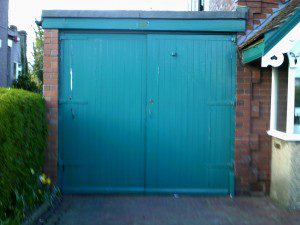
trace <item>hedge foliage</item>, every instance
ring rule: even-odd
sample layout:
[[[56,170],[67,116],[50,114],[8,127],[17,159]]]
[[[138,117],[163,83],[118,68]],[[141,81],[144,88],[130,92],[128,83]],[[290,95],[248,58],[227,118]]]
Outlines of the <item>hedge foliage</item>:
[[[33,75],[27,74],[29,75],[20,75],[17,80],[14,80],[13,85],[14,89],[15,88],[26,90],[37,93],[41,93],[42,91],[42,85],[37,82],[34,78]]]
[[[34,208],[41,199],[40,192],[41,194],[40,186],[38,178],[43,164],[43,154],[47,141],[47,123],[45,115],[46,111],[44,101],[42,95],[23,90],[0,88],[0,157],[1,161],[0,166],[0,224],[19,224],[26,212]]]

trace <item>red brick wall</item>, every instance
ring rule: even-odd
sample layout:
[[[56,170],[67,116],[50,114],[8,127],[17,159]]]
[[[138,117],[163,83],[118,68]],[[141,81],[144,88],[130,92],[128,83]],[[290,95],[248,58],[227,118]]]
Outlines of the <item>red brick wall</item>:
[[[48,126],[49,131],[48,144],[48,148],[45,154],[45,159],[44,170],[46,174],[50,176],[55,183],[57,180],[57,162],[58,140],[58,51],[59,47],[58,40],[58,30],[54,29],[45,29],[44,34],[44,72],[43,76],[44,82],[43,93],[46,101],[47,111]]]
[[[249,11],[247,23],[247,30],[253,30],[253,28],[261,23],[260,19],[265,19],[268,15],[272,13],[275,8],[276,10],[279,6],[279,3],[284,0],[238,0],[238,5],[241,6],[247,6],[249,9]],[[221,1],[225,1],[227,0],[223,0]]]
[[[241,65],[240,60],[237,61],[237,85],[236,96],[237,100],[236,113],[235,153],[236,173],[236,191],[239,193],[268,193],[269,189],[270,179],[271,141],[266,132],[269,128],[269,120],[271,92],[271,69],[267,68],[261,69],[259,63],[251,65]]]

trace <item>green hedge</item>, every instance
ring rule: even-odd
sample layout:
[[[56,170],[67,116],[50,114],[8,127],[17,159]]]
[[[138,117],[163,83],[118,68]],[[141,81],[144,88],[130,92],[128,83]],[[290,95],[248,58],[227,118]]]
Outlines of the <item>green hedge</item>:
[[[43,97],[39,94],[17,89],[12,89],[0,88],[0,157],[1,161],[0,166],[0,224],[18,224],[24,217],[26,213],[36,206],[41,200],[41,193],[39,180],[39,176],[43,162],[43,154],[47,141],[47,123],[45,115],[46,111]]]

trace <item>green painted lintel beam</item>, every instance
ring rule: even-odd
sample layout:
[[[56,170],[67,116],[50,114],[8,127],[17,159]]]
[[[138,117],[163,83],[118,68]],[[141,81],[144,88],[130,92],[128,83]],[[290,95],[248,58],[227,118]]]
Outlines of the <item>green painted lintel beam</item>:
[[[219,32],[244,32],[246,24],[245,20],[240,19],[216,20],[212,19],[204,20],[186,20],[174,19],[170,20],[166,19],[110,19],[88,18],[43,18],[42,24],[43,28],[54,29],[84,29],[111,30],[137,30],[145,31],[149,30],[156,31],[196,31]]]
[[[255,60],[263,56],[264,54],[265,43],[266,42],[262,41],[248,48],[243,50],[242,53],[242,60],[243,64],[245,64]]]

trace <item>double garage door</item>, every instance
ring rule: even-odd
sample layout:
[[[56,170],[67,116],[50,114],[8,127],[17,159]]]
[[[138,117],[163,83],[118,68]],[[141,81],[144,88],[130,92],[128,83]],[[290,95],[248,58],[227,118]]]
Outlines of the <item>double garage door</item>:
[[[125,34],[62,33],[60,44],[59,109],[59,183],[65,193],[169,193],[228,194],[233,192],[233,166],[235,75],[235,46],[230,35],[153,34]]]

